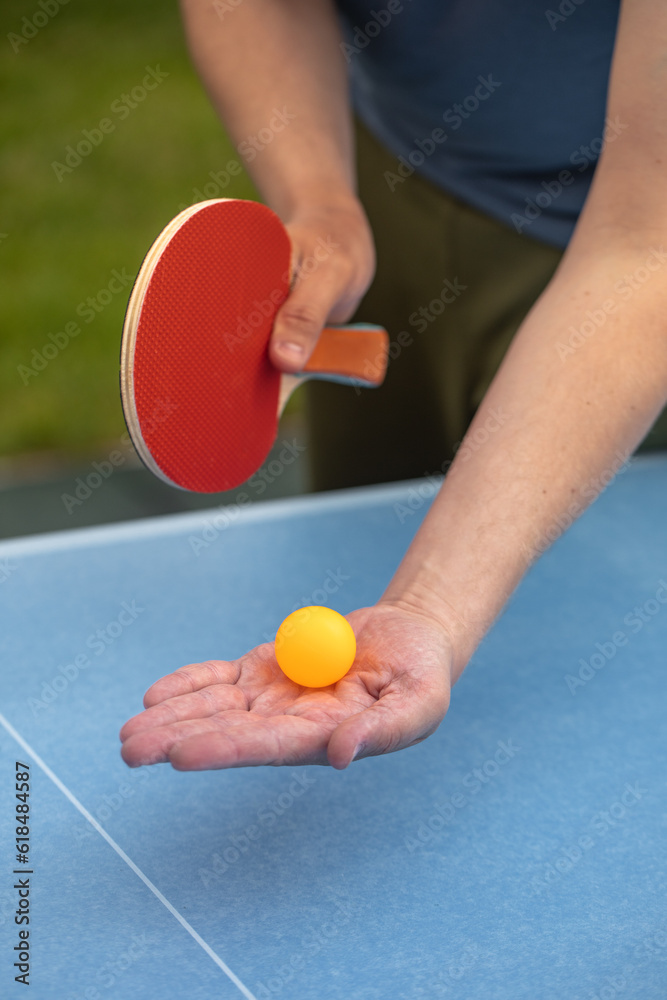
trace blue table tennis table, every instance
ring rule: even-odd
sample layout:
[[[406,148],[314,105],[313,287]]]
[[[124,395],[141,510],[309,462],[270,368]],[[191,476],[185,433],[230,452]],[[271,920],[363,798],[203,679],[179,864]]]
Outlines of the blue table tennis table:
[[[344,613],[377,600],[427,510],[429,490],[414,482],[185,514],[9,541],[0,546],[0,749],[0,996],[40,1000],[220,1000],[282,998],[291,1000],[663,1000],[667,995],[667,462],[661,456],[636,459],[531,571],[455,687],[449,714],[434,736],[408,751],[357,762],[344,772],[317,766],[178,773],[167,765],[129,770],[119,756],[118,729],[141,708],[142,693],[155,679],[190,661],[234,657],[273,635],[282,618],[298,604],[327,603]],[[29,789],[29,838],[15,845],[16,770]],[[30,990],[15,978],[27,964]]]

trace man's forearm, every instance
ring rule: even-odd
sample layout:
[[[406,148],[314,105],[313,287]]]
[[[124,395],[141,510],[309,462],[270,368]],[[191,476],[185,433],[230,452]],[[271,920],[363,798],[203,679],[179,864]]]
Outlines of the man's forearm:
[[[328,0],[247,0],[232,9],[217,8],[210,0],[181,0],[187,34],[195,63],[229,135],[237,146],[270,126],[276,111],[283,113],[282,128],[245,165],[266,201],[285,219],[305,205],[334,204],[352,197],[355,188],[352,133],[345,64],[340,47],[340,33],[333,3]]]
[[[455,679],[533,560],[587,507],[647,432],[667,399],[667,255],[667,208],[664,167],[667,150],[663,101],[667,84],[667,10],[649,0],[622,0],[608,99],[608,116],[625,124],[628,133],[603,150],[587,201],[558,272],[523,324],[484,399],[441,490],[384,598],[413,606],[440,620],[455,640]],[[492,417],[496,410],[496,427],[482,447],[473,447]]]
[[[631,248],[621,234],[609,241],[614,251],[568,255],[553,282],[525,321],[485,397],[439,493],[383,599],[419,608],[441,620],[455,638],[456,677],[532,562],[588,506],[642,439],[667,399],[667,342],[665,332],[667,254],[647,236],[642,249],[640,235],[634,232]],[[629,295],[619,296],[618,289],[635,270],[652,277]]]

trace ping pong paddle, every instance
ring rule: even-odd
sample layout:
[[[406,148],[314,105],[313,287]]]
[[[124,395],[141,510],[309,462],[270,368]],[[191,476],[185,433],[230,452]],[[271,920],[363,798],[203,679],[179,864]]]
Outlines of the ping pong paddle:
[[[268,358],[268,345],[276,313],[288,295],[294,275],[290,239],[278,216],[261,203],[235,199],[217,199],[196,204],[176,215],[153,244],[140,269],[128,303],[122,336],[120,377],[122,404],[129,433],[142,462],[157,476],[175,487],[205,493],[232,489],[244,482],[262,465],[276,437],[279,418],[292,391],[307,378],[323,378],[371,388],[382,383],[387,366],[388,336],[381,327],[354,325],[325,328],[308,363],[295,376],[279,372]],[[313,270],[331,250],[323,241],[311,260]]]

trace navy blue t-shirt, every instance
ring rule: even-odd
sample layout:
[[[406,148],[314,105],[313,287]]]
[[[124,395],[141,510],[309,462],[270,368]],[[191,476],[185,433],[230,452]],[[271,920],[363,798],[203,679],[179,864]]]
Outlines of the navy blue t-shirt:
[[[589,188],[604,135],[613,142],[628,123],[605,121],[606,96],[620,0],[554,0],[550,9],[548,0],[343,0],[338,0],[345,38],[344,51],[350,69],[355,110],[370,130],[396,157],[396,171],[388,170],[383,181],[396,190],[413,169],[455,196],[518,231],[562,248],[567,244]]]

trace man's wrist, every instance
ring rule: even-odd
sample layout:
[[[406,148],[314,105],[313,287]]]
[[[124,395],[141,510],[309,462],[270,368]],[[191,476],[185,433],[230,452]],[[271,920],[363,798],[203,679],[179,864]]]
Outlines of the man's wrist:
[[[447,599],[435,580],[426,581],[422,575],[406,583],[392,580],[379,601],[379,605],[389,605],[407,611],[437,627],[446,635],[452,650],[452,684],[456,681],[463,671],[483,637],[488,627],[485,623],[466,620],[459,610]]]
[[[349,186],[342,183],[337,185],[324,183],[318,181],[295,190],[287,191],[281,195],[280,202],[275,208],[285,225],[304,219],[327,216],[345,217],[362,222],[368,227],[366,215],[355,191]]]

